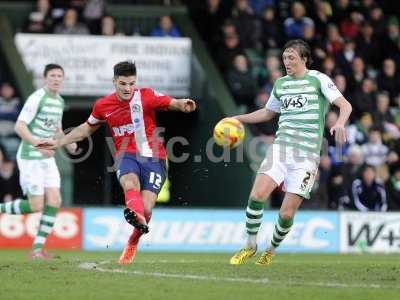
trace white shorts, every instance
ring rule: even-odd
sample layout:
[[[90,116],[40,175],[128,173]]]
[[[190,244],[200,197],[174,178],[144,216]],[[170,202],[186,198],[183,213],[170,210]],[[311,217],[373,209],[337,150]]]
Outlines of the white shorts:
[[[31,160],[17,158],[17,161],[20,174],[20,183],[23,193],[27,195],[38,195],[36,196],[44,195],[44,188],[60,188],[60,175],[54,158],[39,159]]]
[[[305,158],[294,158],[286,147],[285,152],[281,152],[278,145],[274,145],[268,148],[266,157],[263,161],[258,172],[260,174],[265,174],[269,176],[279,185],[283,182],[283,187],[284,191],[296,194],[309,200],[311,190],[313,186],[318,169],[318,163],[315,159]]]

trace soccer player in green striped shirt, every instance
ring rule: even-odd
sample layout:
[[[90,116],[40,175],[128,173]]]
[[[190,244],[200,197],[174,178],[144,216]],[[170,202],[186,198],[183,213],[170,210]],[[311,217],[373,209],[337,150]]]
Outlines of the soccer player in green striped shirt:
[[[280,78],[276,81],[265,108],[247,114],[235,116],[235,118],[244,123],[256,123],[265,122],[272,119],[276,114],[280,114],[279,119],[279,125],[273,145],[268,150],[265,158],[260,167],[251,191],[246,211],[246,219],[247,241],[245,247],[238,251],[230,260],[230,264],[237,265],[245,263],[248,259],[256,254],[257,248],[257,234],[261,224],[265,202],[272,192],[276,188],[283,182],[285,194],[273,232],[269,247],[262,254],[255,264],[266,265],[270,264],[277,248],[289,232],[293,224],[294,215],[304,199],[308,199],[318,168],[321,146],[323,138],[325,115],[328,105],[332,104],[338,107],[340,111],[339,117],[336,123],[330,130],[330,134],[334,134],[338,143],[346,143],[345,125],[353,108],[343,96],[329,77],[323,73],[306,68],[311,64],[311,52],[309,46],[303,40],[291,40],[284,46],[282,56],[287,75]]]
[[[62,118],[64,106],[64,99],[58,94],[64,79],[64,69],[58,64],[47,64],[44,70],[44,87],[36,91],[28,97],[15,125],[15,130],[22,140],[17,155],[17,161],[20,174],[20,185],[28,200],[18,199],[9,203],[0,204],[0,213],[17,214],[27,214],[37,212],[42,212],[38,231],[34,240],[31,257],[35,259],[50,258],[43,249],[46,240],[51,231],[55,221],[57,212],[61,205],[60,184],[60,175],[54,157],[54,150],[45,150],[34,148],[45,139],[51,138],[57,134],[62,134]],[[67,146],[68,152],[74,152],[77,146],[75,142]]]

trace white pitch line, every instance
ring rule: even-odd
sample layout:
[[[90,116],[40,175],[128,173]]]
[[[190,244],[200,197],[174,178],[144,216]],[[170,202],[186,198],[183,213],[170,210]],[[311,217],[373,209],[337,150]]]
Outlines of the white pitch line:
[[[107,269],[99,266],[102,264],[104,264],[107,262],[102,262],[98,264],[89,262],[85,262],[78,265],[79,268],[87,270],[91,270],[101,272],[116,273],[137,275],[146,276],[159,277],[168,278],[189,279],[205,281],[216,281],[239,282],[262,284],[265,284],[269,282],[268,278],[259,279],[227,277],[207,276],[191,274],[185,274],[187,275],[170,273],[152,272],[132,271],[121,269]]]
[[[192,274],[186,274],[188,275],[170,273],[152,272],[135,271],[120,269],[107,269],[99,266],[111,263],[111,261],[107,260],[99,263],[85,262],[79,264],[78,268],[86,270],[99,271],[97,272],[115,273],[136,275],[143,276],[161,277],[168,278],[188,279],[206,281],[240,282],[258,284],[268,284],[288,286],[308,286],[332,288],[357,288],[388,289],[400,289],[400,287],[375,284],[350,284],[334,282],[316,282],[294,281],[290,280],[286,282],[276,281],[271,281],[267,278],[260,279],[256,278],[226,277],[208,276]],[[191,260],[183,261],[185,260],[180,260],[181,263],[191,263]]]

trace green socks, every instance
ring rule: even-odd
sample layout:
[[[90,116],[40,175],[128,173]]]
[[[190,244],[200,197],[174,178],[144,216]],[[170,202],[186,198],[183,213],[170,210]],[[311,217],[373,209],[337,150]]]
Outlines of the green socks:
[[[17,215],[22,214],[28,214],[33,212],[31,209],[29,202],[26,200],[21,199],[17,199],[15,200],[10,202],[2,203],[0,205],[0,213],[13,214]]]
[[[54,225],[58,208],[49,206],[50,205],[45,205],[43,212],[43,213],[40,220],[39,229],[34,241],[33,246],[33,251],[41,251],[46,241],[47,237],[50,233]]]
[[[273,236],[271,240],[271,244],[272,248],[277,248],[286,236],[290,230],[293,224],[293,218],[288,219],[286,220],[284,219],[279,215],[278,221],[275,225],[273,233]]]
[[[246,230],[248,235],[247,246],[249,248],[254,248],[254,250],[257,246],[257,234],[261,225],[263,216],[264,208],[265,203],[257,201],[251,198],[250,198],[248,202],[248,205],[246,211]]]

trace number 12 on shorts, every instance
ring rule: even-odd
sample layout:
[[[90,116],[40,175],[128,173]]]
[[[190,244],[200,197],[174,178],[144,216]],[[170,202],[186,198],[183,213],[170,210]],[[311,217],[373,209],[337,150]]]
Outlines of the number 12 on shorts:
[[[160,189],[162,180],[162,176],[159,174],[154,172],[150,172],[149,183],[152,184],[153,184],[154,188]]]

